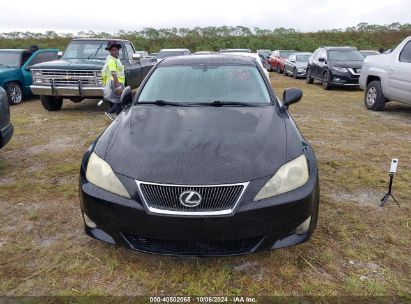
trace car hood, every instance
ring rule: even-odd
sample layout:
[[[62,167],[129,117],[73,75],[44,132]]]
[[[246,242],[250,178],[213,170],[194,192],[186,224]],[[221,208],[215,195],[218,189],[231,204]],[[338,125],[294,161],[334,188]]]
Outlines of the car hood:
[[[115,172],[141,181],[178,184],[215,184],[244,182],[272,175],[287,161],[286,148],[287,137],[285,123],[273,106],[261,107],[183,107],[139,105],[124,113],[103,133],[96,145],[95,152],[109,163]]]
[[[4,67],[0,68],[0,74],[10,73],[11,71],[11,73],[16,71],[20,69],[18,68],[7,68]]]
[[[59,59],[61,60],[50,61],[42,63],[37,64],[32,66],[32,69],[57,69],[80,70],[99,70],[103,68],[105,60],[97,59]]]
[[[361,68],[363,64],[363,61],[330,61],[331,68],[332,67],[337,67],[354,68]]]

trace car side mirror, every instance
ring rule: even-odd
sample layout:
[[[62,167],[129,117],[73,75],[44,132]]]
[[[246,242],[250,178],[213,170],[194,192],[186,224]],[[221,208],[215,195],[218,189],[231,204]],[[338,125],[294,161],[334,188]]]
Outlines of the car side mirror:
[[[133,54],[132,57],[133,60],[141,60],[142,56],[141,54]]]
[[[130,86],[126,86],[128,87],[125,87],[120,97],[120,103],[123,105],[127,105],[132,103],[132,94]]]
[[[327,60],[323,57],[320,57],[319,60],[320,62],[324,62]]]
[[[57,54],[57,55],[59,59],[63,56],[63,52],[61,51],[60,50]]]
[[[303,94],[302,90],[295,88],[290,88],[283,91],[283,103],[285,108],[288,109],[289,105],[299,102],[302,98]]]

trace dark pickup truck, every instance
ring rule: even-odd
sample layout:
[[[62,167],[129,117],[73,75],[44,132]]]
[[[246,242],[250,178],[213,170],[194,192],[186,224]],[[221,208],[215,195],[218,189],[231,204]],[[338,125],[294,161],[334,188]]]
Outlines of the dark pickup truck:
[[[131,42],[127,40],[113,39],[87,38],[78,38],[71,41],[60,60],[37,64],[31,67],[31,71],[33,79],[33,83],[30,87],[34,95],[39,95],[44,108],[49,111],[56,111],[61,109],[64,97],[74,102],[79,102],[86,98],[93,99],[102,97],[104,88],[102,84],[101,73],[106,58],[109,53],[105,48],[109,40],[114,40],[121,44],[119,57],[125,68],[126,84],[133,89],[138,87],[151,68],[156,64],[156,60],[144,59],[140,59],[140,54],[135,54],[135,49]]]

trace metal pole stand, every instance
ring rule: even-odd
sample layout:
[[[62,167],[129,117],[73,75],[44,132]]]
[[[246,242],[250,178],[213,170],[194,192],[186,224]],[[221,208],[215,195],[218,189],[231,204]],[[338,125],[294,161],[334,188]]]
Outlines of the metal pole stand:
[[[394,174],[392,173],[389,174],[390,178],[388,193],[384,195],[384,196],[381,200],[380,207],[384,207],[384,206],[387,201],[389,197],[393,197],[392,198],[399,207],[401,206],[392,194],[392,187]]]

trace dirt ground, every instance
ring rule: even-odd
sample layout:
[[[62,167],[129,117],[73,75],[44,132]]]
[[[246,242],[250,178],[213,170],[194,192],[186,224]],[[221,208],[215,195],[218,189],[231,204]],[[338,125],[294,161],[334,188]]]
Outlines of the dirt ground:
[[[0,296],[27,295],[185,295],[358,296],[384,296],[394,299],[402,296],[411,301],[410,217],[411,189],[411,107],[393,102],[387,105],[384,112],[373,112],[366,110],[363,104],[363,91],[356,89],[335,89],[325,92],[319,84],[307,85],[304,80],[298,80],[271,73],[271,81],[278,95],[287,87],[303,88],[304,96],[301,102],[290,107],[290,111],[303,134],[315,148],[319,166],[321,194],[320,215],[317,229],[310,241],[295,247],[237,257],[221,258],[180,258],[143,254],[94,240],[84,234],[78,195],[78,176],[81,158],[86,148],[109,124],[102,108],[97,107],[95,99],[76,104],[65,100],[62,111],[53,113],[45,111],[37,99],[29,99],[11,109],[15,133],[13,139],[0,153]],[[402,206],[398,208],[391,200],[383,209],[377,205],[387,189],[390,158],[399,158],[399,168],[394,183],[394,194]]]

